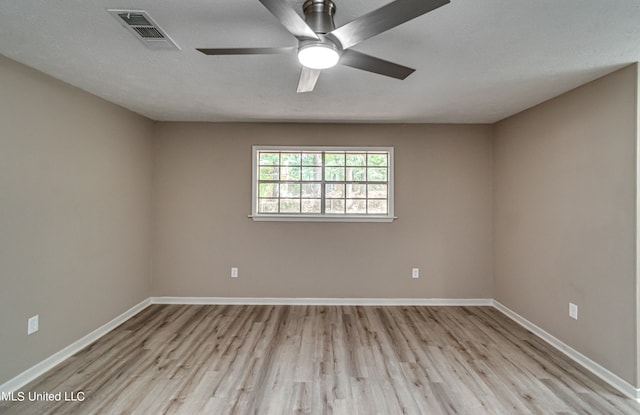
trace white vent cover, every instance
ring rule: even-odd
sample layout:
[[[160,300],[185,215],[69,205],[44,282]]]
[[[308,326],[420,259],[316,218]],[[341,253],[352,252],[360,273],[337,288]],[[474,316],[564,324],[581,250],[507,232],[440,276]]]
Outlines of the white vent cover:
[[[165,33],[149,15],[145,10],[108,9],[108,12],[112,15],[126,28],[147,46],[154,49],[180,49],[178,45]]]

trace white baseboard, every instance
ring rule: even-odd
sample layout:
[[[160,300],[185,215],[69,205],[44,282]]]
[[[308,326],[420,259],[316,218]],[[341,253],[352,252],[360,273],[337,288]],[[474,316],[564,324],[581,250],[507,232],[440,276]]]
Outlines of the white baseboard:
[[[289,298],[273,297],[269,298],[261,297],[151,297],[151,304],[196,304],[205,305],[209,304],[228,305],[345,305],[354,306],[358,305],[365,306],[493,306],[493,299],[445,299],[437,298],[433,299],[413,298]]]
[[[591,372],[627,396],[640,402],[640,389],[635,387],[626,381],[602,366],[566,344],[552,335],[497,301],[493,300],[493,306],[502,313],[551,345],[583,367]]]
[[[84,336],[58,352],[54,354],[1,385],[0,386],[0,393],[9,393],[17,390],[62,362],[109,332],[138,313],[151,304],[150,297],[141,302],[90,333]]]

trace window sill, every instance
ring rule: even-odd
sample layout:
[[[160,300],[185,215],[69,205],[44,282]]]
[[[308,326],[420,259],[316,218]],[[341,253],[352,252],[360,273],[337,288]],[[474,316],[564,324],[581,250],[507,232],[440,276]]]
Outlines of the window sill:
[[[392,222],[398,218],[394,216],[361,216],[331,215],[316,216],[308,215],[249,215],[248,217],[256,221],[296,222],[373,222]]]

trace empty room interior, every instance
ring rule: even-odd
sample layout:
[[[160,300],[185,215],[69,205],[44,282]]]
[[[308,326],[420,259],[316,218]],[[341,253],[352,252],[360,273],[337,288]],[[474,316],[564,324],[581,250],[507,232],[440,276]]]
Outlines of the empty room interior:
[[[640,414],[640,331],[638,226],[640,5],[636,0],[581,0],[520,2],[457,0],[237,0],[172,2],[97,0],[76,2],[0,1],[0,414],[401,414]]]

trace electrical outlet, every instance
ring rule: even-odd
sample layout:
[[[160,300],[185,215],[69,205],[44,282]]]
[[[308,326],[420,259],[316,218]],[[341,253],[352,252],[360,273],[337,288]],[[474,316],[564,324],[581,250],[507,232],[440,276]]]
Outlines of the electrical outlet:
[[[232,267],[231,270],[231,278],[238,278],[238,268],[236,267]]]
[[[578,318],[578,307],[576,304],[570,303],[569,304],[569,316],[574,319],[577,320]]]
[[[28,319],[28,323],[27,334],[30,335],[38,331],[39,329],[39,315],[36,315]]]
[[[412,271],[412,278],[414,279],[418,279],[419,277],[419,268],[413,268]]]

